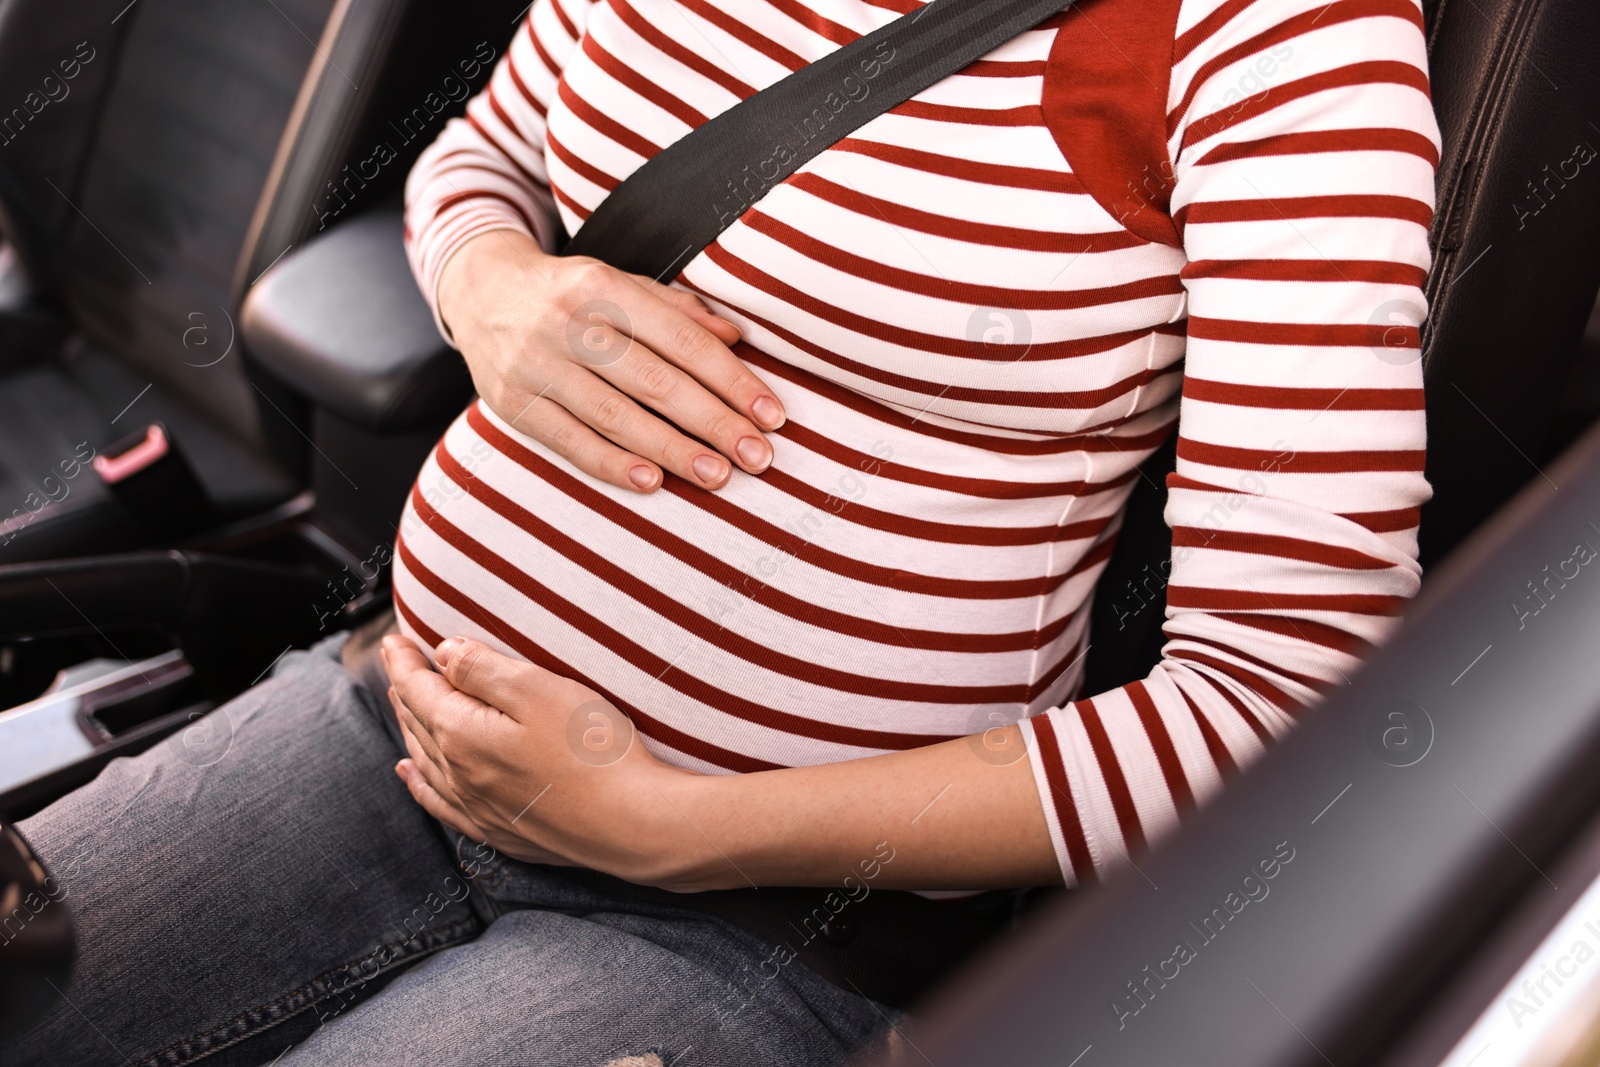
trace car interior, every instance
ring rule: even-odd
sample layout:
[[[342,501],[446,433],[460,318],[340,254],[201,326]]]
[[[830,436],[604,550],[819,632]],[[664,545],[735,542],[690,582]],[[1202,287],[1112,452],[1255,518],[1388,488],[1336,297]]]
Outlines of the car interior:
[[[161,743],[263,677],[281,655],[385,611],[393,527],[418,465],[473,392],[460,356],[442,341],[404,258],[400,196],[408,166],[489,75],[526,5],[405,0],[82,0],[72,5],[16,0],[0,6],[0,102],[37,100],[0,115],[0,701],[0,885],[38,885],[45,875],[9,826],[91,779],[112,759]],[[1600,545],[1600,178],[1600,18],[1586,5],[1554,0],[1436,0],[1425,5],[1433,100],[1443,138],[1427,308],[1378,308],[1374,327],[1422,330],[1432,496],[1420,523],[1424,585],[1400,632],[1296,731],[1150,854],[1100,887],[1060,894],[924,1005],[909,1064],[994,1065],[1210,1062],[1234,1064],[1600,1064],[1600,976],[1573,980],[1565,1001],[1517,1019],[1504,1006],[1563,940],[1600,943],[1600,579],[1563,567]],[[1095,600],[1086,693],[1145,676],[1161,656],[1161,611],[1120,618],[1114,603],[1130,592],[1165,603],[1159,568],[1172,552],[1163,485],[1176,460],[1172,440],[1146,463]],[[0,1037],[37,1013],[72,962],[70,907],[24,927],[0,962]],[[1243,874],[1276,856],[1271,893],[1210,923]],[[1427,741],[1399,756],[1375,737],[1395,713]],[[1203,945],[1174,975],[1161,967],[1183,937]]]

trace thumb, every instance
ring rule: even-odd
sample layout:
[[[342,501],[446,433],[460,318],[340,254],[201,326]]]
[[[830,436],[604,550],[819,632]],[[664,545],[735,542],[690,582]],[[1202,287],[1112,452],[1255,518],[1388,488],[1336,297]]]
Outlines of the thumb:
[[[477,641],[458,637],[445,638],[435,650],[434,657],[442,674],[456,689],[488,704],[520,722],[557,676],[533,664],[507,656]]]

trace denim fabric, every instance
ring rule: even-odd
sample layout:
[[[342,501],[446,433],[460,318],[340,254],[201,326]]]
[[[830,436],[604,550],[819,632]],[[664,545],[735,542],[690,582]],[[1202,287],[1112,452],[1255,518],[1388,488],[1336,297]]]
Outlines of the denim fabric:
[[[339,638],[283,657],[270,679],[140,757],[116,760],[93,782],[20,825],[57,880],[75,920],[80,957],[62,997],[30,1033],[0,1050],[0,1065],[279,1065],[383,1064],[674,1067],[838,1064],[854,1050],[882,1045],[900,1013],[831,984],[797,961],[772,969],[772,947],[736,926],[691,911],[612,898],[447,833],[416,807],[391,769],[398,754],[376,697],[338,663]]]

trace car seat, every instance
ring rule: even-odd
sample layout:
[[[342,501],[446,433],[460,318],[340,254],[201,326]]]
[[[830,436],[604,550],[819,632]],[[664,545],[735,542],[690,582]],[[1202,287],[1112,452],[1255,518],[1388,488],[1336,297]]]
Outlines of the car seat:
[[[514,5],[487,2],[459,12],[408,0],[282,0],[274,4],[239,4],[216,0],[92,0],[64,7],[44,0],[12,0],[0,8],[0,100],[15,104],[0,120],[0,494],[0,565],[172,543],[280,508],[309,484],[314,447],[306,399],[246,356],[238,337],[239,304],[251,281],[310,235],[396,196],[409,163],[448,117],[426,94],[445,75],[475,90],[455,61],[483,36],[500,49],[513,28]],[[87,460],[161,422],[176,466],[194,470],[134,494],[103,483]],[[352,196],[351,172],[390,121],[410,135],[394,159]]]
[[[389,218],[411,161],[483,80],[514,29],[518,6],[501,0],[462,11],[408,0],[248,5],[211,0],[162,0],[61,11],[27,0],[0,6],[0,92],[23,92],[40,55],[66,57],[41,69],[39,94],[0,131],[0,262],[16,268],[0,280],[0,383],[0,491],[15,495],[18,513],[1,512],[0,569],[0,710],[0,731],[28,729],[45,750],[24,761],[16,735],[0,734],[0,816],[14,817],[88,778],[113,755],[134,753],[257,679],[283,650],[359,620],[381,587],[383,556],[372,548],[399,511],[398,495],[438,428],[402,404],[365,426],[326,410],[244,350],[238,305],[251,283],[316,235],[362,234],[366,217]],[[426,380],[424,394],[455,412],[471,392],[459,360],[440,342],[401,257],[398,275],[376,262],[341,267],[355,310],[376,302],[391,328],[365,336],[379,345],[409,320],[443,378]],[[155,463],[110,490],[89,462],[128,431],[148,445],[153,422],[167,451],[188,463]],[[366,165],[380,139],[398,146],[376,172]]]
[[[290,430],[268,424],[232,338],[236,308],[230,289],[256,204],[334,0],[286,0],[280,7],[171,0],[91,0],[66,6],[34,0],[15,0],[0,9],[0,99],[13,106],[0,120],[0,198],[12,288],[0,340],[0,564],[122,548],[148,540],[136,517],[120,505],[86,461],[120,438],[159,420],[195,472],[220,521],[261,512],[293,496],[299,479],[271,441]]]

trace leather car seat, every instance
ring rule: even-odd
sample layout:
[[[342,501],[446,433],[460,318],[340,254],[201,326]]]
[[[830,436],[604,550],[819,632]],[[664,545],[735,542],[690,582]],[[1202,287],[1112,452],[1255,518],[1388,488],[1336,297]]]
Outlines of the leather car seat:
[[[396,198],[409,165],[451,113],[434,105],[442,85],[475,91],[490,69],[472,59],[502,50],[522,6],[498,0],[461,9],[404,0],[281,0],[277,5],[240,5],[217,0],[95,0],[64,10],[43,0],[14,0],[0,7],[0,99],[27,103],[14,117],[0,113],[0,229],[33,290],[31,302],[4,306],[6,257],[0,254],[0,564],[119,550],[151,539],[73,459],[157,420],[164,422],[211,497],[220,521],[261,514],[309,483],[310,408],[304,395],[249,357],[238,340],[239,305],[251,282],[311,236]],[[357,176],[372,147],[398,127],[410,133],[374,181]],[[445,90],[457,108],[467,93]]]
[[[81,459],[158,419],[198,474],[223,519],[260,512],[294,494],[299,481],[273,453],[256,392],[233,342],[233,278],[256,204],[334,0],[284,0],[276,6],[166,0],[90,0],[65,6],[40,0],[14,0],[0,8],[0,117],[0,224],[33,290],[24,306],[0,310],[0,321],[54,315],[61,328],[47,334],[0,331],[0,564],[109,550],[139,543],[144,533]]]

